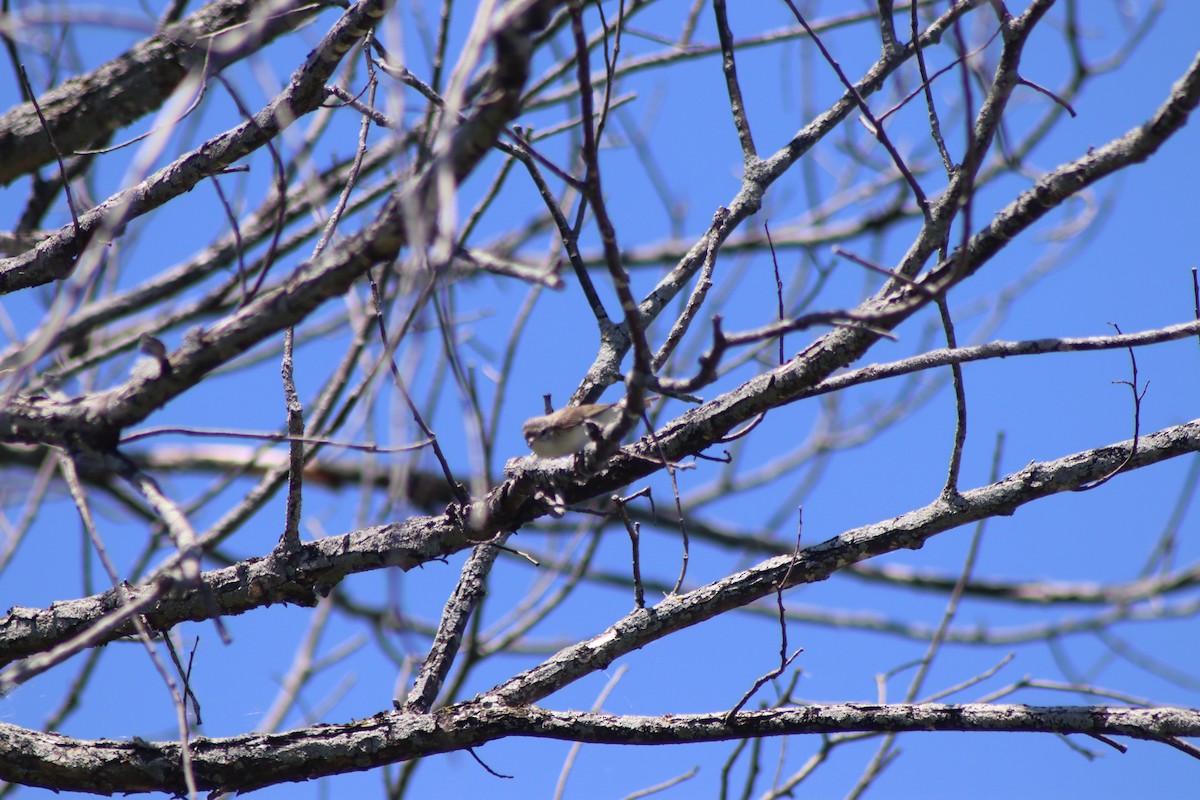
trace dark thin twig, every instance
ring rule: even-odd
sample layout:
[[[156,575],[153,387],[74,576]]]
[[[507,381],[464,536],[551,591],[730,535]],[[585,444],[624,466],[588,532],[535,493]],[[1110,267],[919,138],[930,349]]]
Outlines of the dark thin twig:
[[[777,303],[777,322],[782,323],[784,319],[783,284],[781,279],[777,255],[774,242],[771,236],[768,223],[765,219],[763,223],[764,233],[770,249],[776,287]],[[778,342],[778,365],[782,366],[785,361],[785,334],[780,334]]]
[[[885,112],[879,116],[879,120],[882,122],[903,108],[919,94],[923,93],[937,79],[971,57],[984,51],[1002,31],[998,28],[987,40],[970,52],[958,55],[955,59],[935,72],[919,86],[899,101]],[[915,40],[919,41],[919,36],[914,36]],[[952,168],[947,174],[952,174]]]
[[[784,0],[797,20],[821,52],[827,62],[835,72],[849,95],[855,102],[868,124],[870,132],[887,152],[912,191],[919,207],[927,222],[932,222],[931,211],[925,193],[884,130],[882,123],[877,120],[866,101],[833,57],[817,34],[809,25],[792,0]]]
[[[936,293],[922,282],[877,264],[839,246],[833,246],[832,253],[845,258],[860,266],[918,290],[932,299],[936,297]]]
[[[763,411],[746,423],[743,427],[728,434],[718,439],[714,440],[713,444],[726,444],[735,441],[744,437],[754,430],[765,419],[767,412]]]
[[[476,753],[475,748],[469,747],[465,749],[476,761],[481,766],[491,775],[494,777],[506,779],[511,779],[515,776],[499,773],[488,766]]]
[[[1131,380],[1113,381],[1117,384],[1129,386],[1133,397],[1133,423],[1134,430],[1130,450],[1124,461],[1107,475],[1092,483],[1076,487],[1072,491],[1081,492],[1097,488],[1106,483],[1122,471],[1131,463],[1137,452],[1140,429],[1140,412],[1141,402],[1148,388],[1149,382],[1144,385],[1139,393],[1138,386],[1138,370],[1135,353],[1132,347],[1128,347],[1131,364]],[[1123,334],[1116,323],[1108,323],[1117,331],[1118,335]]]
[[[1197,268],[1193,267],[1191,270],[1194,308],[1194,319],[1200,323],[1200,282],[1198,278]],[[1200,328],[1197,331],[1197,341],[1200,345]]]
[[[802,652],[804,648],[799,648],[789,656],[787,640],[786,611],[783,600],[783,589],[788,583],[795,560],[799,555],[803,529],[802,514],[803,510],[801,506],[798,510],[796,541],[791,564],[776,585],[776,600],[780,633],[780,663],[778,667],[759,678],[725,716],[725,723],[733,726],[737,714],[762,686],[781,675]]]
[[[368,151],[368,140],[371,117],[370,112],[374,111],[376,89],[378,85],[378,80],[372,66],[372,62],[367,57],[368,69],[368,82],[364,90],[368,97],[366,109],[359,131],[359,135],[354,157],[348,170],[336,203],[324,225],[320,236],[313,249],[313,259],[324,251],[345,214],[352,192],[358,185],[363,163]],[[374,32],[368,32],[367,39],[374,42]]]
[[[18,71],[21,81],[22,89],[28,97],[55,154],[68,206],[73,222],[76,248],[84,241],[71,188],[70,179],[59,148],[49,125],[45,118],[28,79],[24,64],[19,64]]]
[[[941,495],[946,498],[957,496],[959,479],[967,431],[967,409],[963,371],[960,363],[950,364],[955,397],[956,420],[953,444],[946,481]],[[936,302],[946,337],[948,349],[953,350],[957,348],[955,327],[944,295],[937,297]]]
[[[969,63],[964,59],[960,70],[964,111],[963,117],[964,137],[964,152],[963,163],[975,165],[971,168],[964,170],[962,175],[964,182],[960,192],[960,207],[958,211],[960,242],[959,247],[966,247],[970,242],[972,230],[972,217],[976,172],[984,157],[983,148],[987,142],[975,142],[974,120],[977,114],[974,108],[974,94],[971,83]],[[951,30],[952,35],[960,53],[965,53],[967,49],[960,20],[956,20]],[[945,260],[948,245],[949,227],[946,227],[939,260]],[[980,147],[977,152],[972,152],[973,143]],[[951,182],[958,176],[950,173]],[[997,121],[996,128],[1001,127]],[[1001,27],[1005,24],[1002,18]],[[987,105],[986,97],[983,106]]]
[[[1089,733],[1088,736],[1102,743],[1111,747],[1121,753],[1125,753],[1128,751],[1128,747],[1104,735],[1095,733]]]
[[[514,142],[513,146],[498,141],[494,145],[497,149],[526,163],[531,160],[536,161],[573,188],[583,190],[583,183],[542,154],[534,147],[528,137],[523,135],[519,127],[504,128],[504,134]],[[422,81],[407,68],[391,63],[385,51],[374,37],[370,43],[382,55],[373,62],[385,73],[422,94],[435,107],[445,110],[445,100],[430,86]],[[468,117],[460,112],[457,119],[460,123],[468,121]]]
[[[217,195],[218,201],[229,223],[233,247],[233,254],[237,264],[236,274],[240,282],[243,296],[247,296],[247,272],[245,260],[245,251],[241,227],[239,221],[231,203],[227,197],[218,176],[214,175],[211,180],[212,185]]]
[[[618,516],[624,524],[631,542],[632,574],[634,585],[635,608],[641,609],[645,607],[644,590],[641,576],[640,553],[640,524],[632,521],[629,516],[626,504],[637,497],[649,495],[649,487],[639,490],[625,498],[614,494],[611,499],[617,509]]]
[[[1196,759],[1200,759],[1200,749],[1188,742],[1177,737],[1164,737],[1158,740]]]
[[[518,159],[525,165],[557,229],[571,266],[588,303],[603,333],[612,325],[610,318],[596,289],[579,250],[577,236],[571,224],[567,219],[558,201],[533,160],[517,155]]]
[[[1071,105],[1064,99],[1053,92],[1038,84],[1022,77],[1018,77],[1018,83],[1029,87],[1049,98],[1066,110],[1071,117],[1077,117],[1077,114]]]
[[[437,459],[449,486],[458,501],[465,504],[469,501],[469,496],[463,486],[456,481],[435,434],[428,426],[408,391],[394,359],[391,355],[392,350],[383,316],[383,303],[379,288],[372,271],[367,271],[374,307],[375,317],[379,335],[384,347],[393,381],[418,426],[429,439],[434,454]]]
[[[274,137],[268,136],[260,129],[254,114],[242,101],[240,95],[224,76],[218,73],[212,76],[223,85],[240,113],[263,137],[265,146],[272,160],[276,195],[279,199],[276,210],[276,217],[266,253],[261,260],[263,267],[259,272],[254,286],[241,298],[243,307],[257,296],[275,259],[287,215],[287,171],[275,143]]]
[[[190,652],[188,666],[184,667],[180,659],[170,632],[165,632],[162,637],[163,642],[182,682],[182,697],[191,699],[193,715],[197,726],[203,725],[199,698],[195,695],[190,682],[198,638]]]
[[[609,51],[609,28],[602,3],[596,2],[595,7],[600,17],[600,26],[603,33],[601,37],[605,67],[604,95],[601,111],[595,123],[595,136],[597,142],[601,139],[613,101],[613,86],[616,70],[616,63],[619,57],[621,40],[625,22],[625,0],[619,0],[617,24],[614,29],[613,46],[611,53]]]
[[[944,168],[948,176],[952,176],[955,168],[954,163],[945,144],[941,131],[940,122],[932,92],[931,79],[928,73],[919,31],[917,3],[910,5],[910,14],[911,38],[921,78],[921,84],[920,89],[924,92],[929,120],[930,133],[941,157]],[[886,118],[886,114],[881,117],[881,121]]]
[[[758,329],[734,334],[725,334],[722,329],[723,319],[720,314],[712,317],[713,343],[709,350],[698,358],[699,370],[691,378],[681,379],[658,378],[655,384],[665,393],[677,395],[691,393],[717,380],[721,360],[728,347],[747,345],[775,338],[788,332],[802,330],[820,325],[829,325],[837,327],[852,327],[866,330],[879,337],[896,340],[896,336],[888,331],[873,324],[886,321],[880,314],[835,310],[814,312],[780,323],[773,323]]]

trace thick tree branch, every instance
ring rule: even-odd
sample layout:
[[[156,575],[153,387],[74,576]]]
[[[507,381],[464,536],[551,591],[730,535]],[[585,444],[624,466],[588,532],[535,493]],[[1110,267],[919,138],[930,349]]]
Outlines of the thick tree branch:
[[[360,722],[321,726],[276,734],[252,734],[222,739],[194,738],[191,743],[192,766],[199,789],[233,792],[363,770],[440,753],[464,750],[504,738],[527,737],[600,744],[681,744],[791,735],[861,732],[872,733],[987,732],[1107,735],[1178,744],[1177,738],[1200,736],[1200,710],[1168,707],[1148,709],[1098,706],[1043,706],[991,704],[835,704],[739,713],[731,722],[726,713],[631,716],[498,706],[469,701],[430,714],[380,713]],[[182,793],[184,787],[178,744],[105,740],[91,741],[31,731],[0,722],[0,750],[13,755],[0,764],[0,779],[59,790],[107,794],[152,791]]]
[[[162,105],[189,73],[214,74],[300,26],[320,10],[319,4],[300,0],[218,0],[199,9],[188,18],[172,24],[91,73],[67,80],[42,96],[38,102],[64,155],[89,147]],[[24,103],[0,116],[0,185],[5,185],[55,159],[55,155],[31,103]]]

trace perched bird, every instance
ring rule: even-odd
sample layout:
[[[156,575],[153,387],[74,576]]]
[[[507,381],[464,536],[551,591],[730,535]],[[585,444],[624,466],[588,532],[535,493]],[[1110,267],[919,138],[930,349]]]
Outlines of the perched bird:
[[[587,429],[590,425],[602,430],[617,420],[624,410],[624,401],[617,403],[587,404],[562,408],[549,414],[529,419],[523,424],[523,435],[530,449],[540,458],[554,458],[582,451],[592,440]],[[645,400],[647,407],[658,398],[654,397]]]

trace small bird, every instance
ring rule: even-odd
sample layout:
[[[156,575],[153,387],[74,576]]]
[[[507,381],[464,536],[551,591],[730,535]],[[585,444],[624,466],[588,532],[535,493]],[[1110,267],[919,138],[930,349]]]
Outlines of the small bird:
[[[555,458],[582,451],[592,440],[587,429],[590,425],[602,430],[617,420],[623,411],[625,405],[623,401],[616,403],[587,404],[562,408],[549,414],[529,419],[523,424],[523,435],[530,449],[540,458]],[[648,398],[645,402],[648,407],[656,398]]]

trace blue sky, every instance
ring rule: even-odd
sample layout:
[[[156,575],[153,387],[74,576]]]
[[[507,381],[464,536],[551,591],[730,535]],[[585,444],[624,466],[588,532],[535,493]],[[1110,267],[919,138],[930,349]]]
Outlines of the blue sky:
[[[1100,184],[1092,195],[1101,213],[1084,235],[1055,243],[1053,225],[1089,210],[1075,203],[1027,233],[951,296],[962,343],[968,342],[983,316],[972,308],[1046,261],[1055,266],[1031,285],[987,340],[1109,334],[1112,322],[1129,332],[1190,320],[1199,135],[1187,127],[1148,162]],[[1131,741],[1124,755],[1096,742],[1074,742],[1101,755],[1089,761],[1054,736],[923,734],[900,738],[901,755],[875,786],[875,796],[959,797],[1007,798],[1036,784],[1047,797],[1181,796],[1195,769],[1186,756],[1163,745]],[[964,369],[970,414],[962,488],[986,484],[996,437],[1004,433],[1001,473],[1131,436],[1128,354],[1110,352],[987,361]],[[1117,581],[1134,579],[1185,490],[1189,459],[1122,476],[1095,492],[1056,496],[986,525],[976,575],[1011,580]],[[724,710],[777,661],[778,627],[770,619],[738,614],[656,643],[547,699],[551,709],[588,709],[610,679],[618,679],[602,709],[621,715]],[[663,73],[639,73],[620,88],[638,92],[629,119],[649,129],[647,145],[685,209],[680,239],[691,244],[737,191],[741,164],[716,57]],[[930,402],[865,445],[839,452],[802,502],[805,544],[893,516],[932,501],[942,487],[953,428],[954,395],[944,385]],[[1048,170],[1142,123],[1195,55],[1200,8],[1170,3],[1125,65],[1092,81],[1057,130],[1029,159],[1033,170]],[[196,681],[210,737],[252,730],[269,706],[313,611],[274,606],[227,621],[234,643],[221,645],[211,625],[180,625],[181,639],[201,638]],[[1016,654],[993,678],[950,699],[963,703],[1024,678],[1083,681],[1167,704],[1197,706],[1199,685],[1179,685],[1113,654],[1116,641],[1080,634],[1049,645],[946,646],[921,694],[957,684]],[[519,423],[540,411],[544,392],[563,403],[591,364],[597,337],[580,293],[571,280],[567,290],[540,298],[517,356],[502,408],[493,475],[506,459],[526,454]],[[879,675],[921,657],[922,641],[793,621],[788,645],[804,648],[795,696],[813,702],[876,701]],[[583,747],[567,782],[566,798],[617,798],[700,767],[697,776],[662,797],[714,797],[732,743],[682,747]],[[135,644],[108,645],[83,706],[63,730],[79,737],[170,739],[175,732],[165,691]],[[792,45],[747,51],[738,58],[760,154],[770,154],[794,134],[809,104],[819,109],[837,92],[826,65]],[[569,743],[510,739],[480,748],[477,755],[508,780],[491,777],[464,752],[430,760],[416,772],[416,796],[550,797]],[[352,644],[354,653],[315,679],[304,696],[309,711],[336,696],[320,721],[341,722],[389,709],[398,678],[361,623],[339,617],[320,642],[323,655]],[[57,498],[0,583],[0,606],[40,606],[81,593],[78,524],[66,497]],[[209,382],[146,423],[272,430],[281,420],[277,358],[254,370]],[[120,280],[137,281],[173,264],[225,227],[210,187],[204,185],[146,222]],[[456,290],[460,337],[484,396],[528,287],[489,278]],[[787,594],[787,607],[936,625],[945,599],[839,577]],[[1194,418],[1196,344],[1179,342],[1138,351],[1139,380],[1150,381],[1140,420],[1146,432]],[[623,246],[666,240],[667,214],[628,145],[605,151],[605,186]],[[343,584],[347,594],[434,621],[464,559],[409,572],[354,575]],[[632,608],[629,588],[588,587],[547,617],[530,638],[549,647],[597,634]],[[768,261],[727,256],[719,265],[730,331],[771,321],[774,279]],[[770,533],[788,542],[797,526],[784,503],[794,484],[785,481],[713,501],[705,513],[729,525],[759,526],[782,516]],[[766,462],[807,437],[820,418],[820,403],[808,401],[774,411],[737,454],[740,469]],[[1112,634],[1189,676],[1197,670],[1194,620],[1114,625]],[[305,536],[328,535],[379,522],[380,499],[312,489],[305,499]],[[31,727],[41,723],[77,670],[79,658],[23,687],[0,704],[0,720]],[[1007,630],[1096,613],[1092,608],[1052,609],[970,600],[957,623]],[[284,43],[235,73],[255,106],[272,69],[281,81],[332,17],[326,13],[304,38]],[[499,560],[482,619],[494,624],[547,574],[514,557]],[[879,561],[953,575],[960,569],[972,531],[958,530]],[[839,749],[805,786],[809,796],[839,796],[849,791],[877,743],[870,740]],[[811,198],[799,169],[775,185],[753,227],[779,229],[808,210]],[[454,467],[464,473],[473,462],[458,399],[448,385],[431,416]],[[815,256],[835,270],[815,307],[848,305],[880,281],[825,249]],[[378,773],[260,791],[259,797],[377,796]],[[825,42],[852,77],[879,52],[876,31],[857,25],[831,34]],[[481,224],[481,242],[534,214],[538,201],[525,180],[513,180],[501,205]],[[1096,60],[1110,54],[1122,35],[1115,3],[1086,3],[1087,52]],[[262,556],[275,544],[283,510],[279,498],[228,545],[231,556]],[[1048,30],[1030,49],[1021,74],[1050,88],[1064,81],[1064,56]],[[297,381],[306,401],[320,384],[342,348],[333,338],[304,346]],[[755,563],[694,541],[689,569],[689,587]],[[793,772],[820,747],[812,736],[764,742],[763,771]],[[669,530],[646,533],[642,556],[651,577],[669,581],[678,569],[679,543]],[[97,26],[79,40],[83,63],[97,64],[143,34]],[[738,35],[790,24],[783,4],[754,3],[730,10]],[[899,116],[889,132],[913,158],[932,159],[920,105]],[[813,152],[810,176],[822,198],[836,190],[848,169],[832,143]],[[516,654],[488,661],[468,683],[468,697],[537,662],[539,655]],[[866,360],[882,363],[918,352],[928,315],[900,326],[897,342],[881,342]],[[359,428],[398,443],[414,438],[395,397]],[[437,342],[431,337],[403,354],[414,367],[416,392],[442,379]],[[110,513],[102,517],[114,558],[127,565],[143,545],[137,529]],[[885,384],[847,391],[840,410],[845,416],[887,409],[897,387]],[[973,225],[977,230],[1029,181],[1010,177],[981,192]],[[603,533],[596,568],[628,572],[628,540],[615,526]],[[567,516],[565,534],[518,534],[514,546],[570,554],[578,517]],[[688,3],[664,3],[635,24],[639,30],[673,32]],[[228,103],[216,92],[185,142],[222,130]],[[720,465],[701,462],[679,476],[684,497],[712,487]],[[20,330],[37,323],[41,310],[24,295],[0,301]],[[859,254],[894,266],[908,241],[898,234]],[[1043,705],[1087,702],[1064,692],[1024,690],[1011,701]],[[1177,565],[1197,558],[1195,520],[1182,517]],[[1050,101],[1023,88],[1016,95],[1015,128]],[[10,222],[21,211],[26,185],[0,188],[0,213]],[[781,267],[792,289],[805,280],[807,264],[794,250],[781,253]],[[119,155],[105,163],[100,198],[121,185],[128,161]],[[345,113],[329,150],[349,154],[357,121]],[[237,189],[256,198],[269,168],[264,156]],[[464,187],[460,210],[469,210],[492,174],[484,171]],[[746,366],[701,393],[708,400],[757,371]],[[425,642],[410,634],[389,642],[395,650],[420,655]],[[236,488],[197,517],[208,524],[238,497]],[[420,47],[411,35],[389,46],[420,64]],[[900,701],[912,670],[887,681],[887,700]],[[169,480],[181,497],[195,496],[208,481]],[[787,338],[789,358],[818,335],[802,332]],[[714,40],[710,9],[703,11],[698,41]],[[635,270],[635,286],[645,292],[659,272]],[[671,488],[654,479],[655,501],[666,506]],[[558,109],[529,118],[544,128],[562,115]],[[0,83],[0,106],[12,106],[15,88]],[[628,54],[660,46],[631,36]],[[702,347],[708,326],[705,317],[689,346]],[[959,78],[947,76],[939,89],[951,98]],[[555,157],[568,145],[560,136],[545,147]],[[19,514],[19,493],[5,510]],[[771,686],[756,699],[775,700]]]

